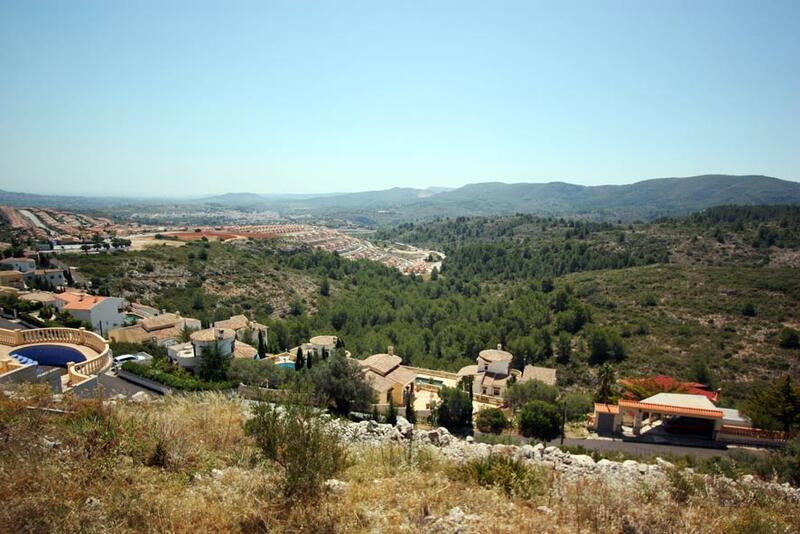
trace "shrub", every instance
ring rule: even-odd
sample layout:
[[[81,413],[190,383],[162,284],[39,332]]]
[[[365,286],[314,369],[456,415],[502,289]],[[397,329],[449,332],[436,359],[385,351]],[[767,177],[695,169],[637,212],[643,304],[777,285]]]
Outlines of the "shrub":
[[[452,476],[458,480],[473,482],[485,487],[495,487],[502,490],[506,495],[529,499],[545,493],[547,486],[547,481],[541,469],[533,468],[516,459],[497,455],[489,455],[487,457],[471,460],[459,466],[453,471]]]
[[[521,434],[526,437],[532,437],[547,441],[556,437],[560,434],[560,430],[561,418],[556,407],[552,404],[543,401],[535,400],[524,405],[517,415],[518,424]]]
[[[796,330],[787,327],[782,329],[780,333],[779,343],[780,347],[788,349],[794,349],[800,347],[800,333]]]
[[[500,434],[504,430],[509,427],[509,422],[504,413],[499,408],[487,408],[478,412],[476,420],[476,425],[481,432]]]
[[[756,311],[755,307],[752,303],[748,302],[743,305],[741,309],[741,314],[746,317],[753,317],[756,315]]]
[[[281,487],[285,497],[304,498],[315,498],[320,494],[325,480],[333,477],[348,466],[348,461],[346,449],[335,432],[319,417],[316,409],[301,398],[297,398],[283,407],[266,403],[258,403],[253,409],[253,417],[245,423],[245,432],[254,438],[264,457],[276,463],[283,472]]]
[[[530,380],[526,382],[514,384],[507,389],[506,396],[506,400],[513,409],[518,409],[528,402],[535,400],[545,401],[549,403],[554,403],[558,395],[558,389],[554,387],[537,380]]]
[[[244,384],[262,387],[278,388],[291,381],[293,371],[279,366],[268,360],[257,360],[235,359],[230,363],[229,377],[232,381],[236,381]]]
[[[586,414],[592,411],[593,405],[593,395],[583,391],[572,391],[563,396],[563,401],[566,407],[567,420],[572,421],[581,420],[585,419]]]
[[[125,362],[122,367],[123,370],[154,381],[174,389],[189,391],[217,391],[235,388],[239,383],[233,381],[207,382],[191,376],[181,376],[134,362]]]

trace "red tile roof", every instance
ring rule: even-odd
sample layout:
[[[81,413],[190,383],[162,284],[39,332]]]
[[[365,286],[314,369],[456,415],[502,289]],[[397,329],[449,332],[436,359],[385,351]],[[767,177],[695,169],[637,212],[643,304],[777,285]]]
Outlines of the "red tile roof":
[[[67,304],[63,307],[68,310],[89,310],[107,298],[107,297],[90,295],[85,293],[64,292],[56,295],[56,298],[65,302]]]
[[[596,413],[607,413],[615,415],[619,413],[619,406],[610,404],[598,403],[594,403],[594,409]]]

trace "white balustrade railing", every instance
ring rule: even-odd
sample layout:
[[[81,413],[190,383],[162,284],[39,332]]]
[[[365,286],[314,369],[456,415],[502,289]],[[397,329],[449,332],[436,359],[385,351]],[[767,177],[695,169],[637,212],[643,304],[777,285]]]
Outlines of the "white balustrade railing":
[[[101,372],[111,364],[110,348],[107,341],[97,334],[85,330],[60,327],[25,330],[14,330],[0,329],[0,344],[12,347],[31,344],[66,343],[88,347],[98,354],[82,362],[68,364],[69,387],[74,386]]]

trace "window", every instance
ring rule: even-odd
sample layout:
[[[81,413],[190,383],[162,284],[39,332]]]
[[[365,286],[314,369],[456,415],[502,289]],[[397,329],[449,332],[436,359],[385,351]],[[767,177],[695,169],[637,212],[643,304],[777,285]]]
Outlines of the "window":
[[[495,396],[499,396],[500,394],[500,388],[495,387],[494,390],[494,394]]]

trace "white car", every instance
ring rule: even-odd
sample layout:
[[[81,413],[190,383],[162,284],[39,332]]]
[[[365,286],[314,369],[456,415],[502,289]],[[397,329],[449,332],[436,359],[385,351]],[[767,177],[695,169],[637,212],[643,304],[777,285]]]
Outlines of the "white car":
[[[114,357],[113,360],[113,366],[115,370],[119,369],[123,364],[130,361],[139,362],[146,361],[152,359],[152,358],[149,354],[139,353],[136,354],[126,354]]]

